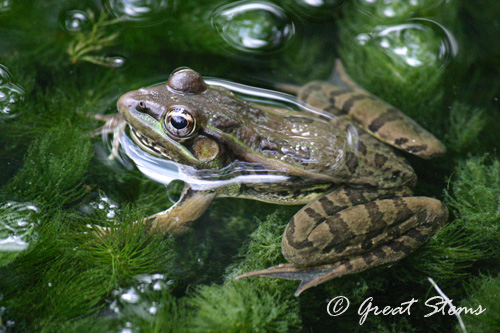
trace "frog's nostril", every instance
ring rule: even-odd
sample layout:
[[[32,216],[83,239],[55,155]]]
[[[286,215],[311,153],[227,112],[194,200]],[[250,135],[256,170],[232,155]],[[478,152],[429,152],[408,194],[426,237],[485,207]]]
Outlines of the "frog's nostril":
[[[123,95],[119,98],[117,103],[118,109],[123,108],[130,108],[135,104],[137,104],[137,101],[134,100],[129,93]]]

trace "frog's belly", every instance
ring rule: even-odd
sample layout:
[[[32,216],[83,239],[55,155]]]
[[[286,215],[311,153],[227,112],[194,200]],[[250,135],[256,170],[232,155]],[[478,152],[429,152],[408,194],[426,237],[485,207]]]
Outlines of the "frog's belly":
[[[334,185],[329,183],[325,184],[317,184],[301,188],[297,188],[276,184],[264,184],[258,185],[254,184],[248,185],[243,184],[240,190],[240,193],[236,195],[221,195],[221,196],[242,198],[255,200],[270,203],[289,205],[304,205],[318,198]]]

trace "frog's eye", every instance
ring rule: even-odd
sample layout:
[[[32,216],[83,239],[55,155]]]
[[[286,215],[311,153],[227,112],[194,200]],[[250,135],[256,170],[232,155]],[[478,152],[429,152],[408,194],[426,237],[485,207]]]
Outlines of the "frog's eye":
[[[164,123],[165,128],[168,132],[170,134],[177,138],[185,138],[190,136],[194,132],[196,123],[191,113],[185,108],[178,106],[176,106],[169,109],[165,118]]]
[[[140,112],[145,112],[147,110],[147,106],[145,102],[143,101],[139,101],[139,102],[136,107],[136,110]]]

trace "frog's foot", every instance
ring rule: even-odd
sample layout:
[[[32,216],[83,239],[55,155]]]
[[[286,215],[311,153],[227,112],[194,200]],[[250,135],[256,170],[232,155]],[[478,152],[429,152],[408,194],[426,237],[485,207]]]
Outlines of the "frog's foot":
[[[374,251],[346,260],[332,264],[312,267],[299,267],[292,264],[284,264],[273,266],[263,270],[259,270],[246,273],[239,275],[234,279],[237,279],[254,276],[271,277],[292,280],[300,280],[301,282],[293,295],[298,296],[304,291],[327,281],[344,275],[356,273],[367,269],[373,267],[399,260],[408,254],[400,251],[395,255],[392,249],[397,244],[391,244],[382,247]]]
[[[126,122],[121,113],[115,113],[117,114],[103,115],[98,114],[93,116],[96,120],[104,121],[105,123],[103,126],[97,129],[90,133],[90,136],[93,137],[100,135],[113,134],[112,145],[112,151],[108,158],[108,159],[112,160],[117,157],[120,145],[120,140],[123,136],[126,125]]]

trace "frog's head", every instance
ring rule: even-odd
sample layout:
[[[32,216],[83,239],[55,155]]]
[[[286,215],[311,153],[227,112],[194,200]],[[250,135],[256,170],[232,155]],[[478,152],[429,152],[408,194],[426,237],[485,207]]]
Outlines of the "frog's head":
[[[122,95],[118,101],[117,106],[130,126],[133,139],[141,148],[151,153],[183,164],[201,168],[220,168],[220,151],[219,144],[211,138],[204,136],[200,131],[206,122],[206,116],[202,114],[204,95],[208,88],[201,75],[190,69],[182,69],[173,73],[166,84],[135,90]]]

